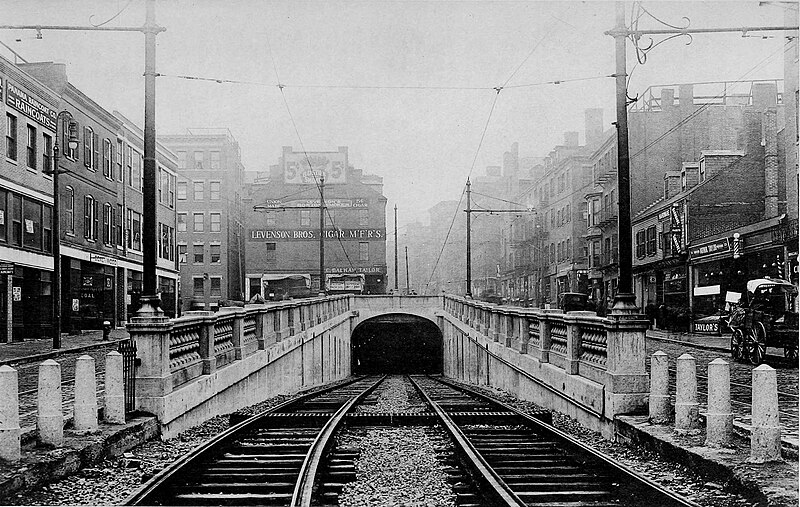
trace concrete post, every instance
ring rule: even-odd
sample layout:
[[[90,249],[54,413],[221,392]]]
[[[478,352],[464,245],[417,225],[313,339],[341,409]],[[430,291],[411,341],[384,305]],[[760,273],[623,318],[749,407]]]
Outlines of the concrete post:
[[[63,423],[61,377],[61,365],[50,358],[42,363],[39,368],[37,399],[38,409],[37,427],[40,440],[43,444],[58,447],[62,446],[64,441]]]
[[[95,362],[94,358],[88,355],[84,355],[77,358],[75,366],[74,409],[73,423],[75,432],[87,434],[97,431],[98,427],[98,420],[97,415],[98,409],[96,392],[97,390],[95,372]]]
[[[564,320],[566,325],[567,334],[566,339],[566,353],[564,369],[567,374],[573,375],[578,374],[581,349],[581,329],[576,317],[565,314]]]
[[[4,364],[0,369],[0,459],[13,462],[19,461],[21,457],[21,431],[19,423],[19,405],[18,372],[13,368]]]
[[[215,318],[213,312],[199,311],[193,311],[191,312],[185,312],[185,316],[197,316],[198,335],[199,347],[198,351],[201,358],[202,370],[202,375],[208,375],[214,372],[216,368],[216,360],[214,348],[214,339],[215,333],[214,326]]]
[[[159,420],[163,420],[165,412],[165,396],[173,391],[170,367],[170,336],[174,325],[167,317],[133,317],[127,325],[128,332],[137,345],[137,355],[140,362],[136,370],[136,409],[154,414]]]
[[[671,405],[669,393],[669,375],[668,366],[669,360],[667,354],[662,351],[657,351],[651,357],[650,380],[649,413],[649,419],[652,424],[667,424],[671,418]]]
[[[491,326],[492,329],[491,338],[494,342],[499,342],[501,333],[501,325],[502,315],[498,310],[493,310],[490,318],[494,320]]]
[[[529,315],[522,315],[519,320],[520,337],[519,340],[519,352],[522,354],[527,354],[528,350],[530,337],[529,326]]]
[[[781,430],[779,422],[776,371],[771,367],[763,364],[753,369],[752,378],[752,383],[751,450],[749,462],[762,463],[781,459]]]
[[[708,398],[706,420],[706,438],[705,445],[711,447],[724,447],[729,445],[733,429],[733,417],[730,398],[730,365],[719,357],[708,364]]]
[[[540,344],[539,347],[539,358],[542,363],[549,363],[549,354],[551,346],[551,329],[550,322],[546,315],[539,319]]]
[[[112,351],[105,355],[105,401],[104,418],[105,422],[112,424],[125,424],[125,404],[124,391],[123,368],[123,358],[122,354],[116,351]]]
[[[241,360],[244,356],[243,350],[244,336],[244,318],[246,313],[244,309],[238,307],[234,312],[234,317],[232,323],[232,341],[234,349],[234,360]]]
[[[695,433],[699,432],[700,423],[699,416],[699,405],[697,399],[696,359],[688,354],[683,354],[677,358],[676,367],[676,392],[675,415],[675,431],[682,432]]]
[[[280,342],[284,338],[286,334],[284,330],[286,326],[286,316],[287,310],[280,307],[278,307],[273,310],[273,318],[277,324],[275,333],[276,337],[276,342]]]
[[[259,307],[258,309],[251,309],[250,312],[254,315],[256,325],[255,329],[255,333],[257,344],[258,350],[264,350],[266,341],[266,325],[267,323],[265,317],[266,313],[261,311]]]
[[[643,412],[647,411],[647,402],[649,391],[646,363],[645,333],[648,327],[648,321],[641,316],[628,314],[608,317],[605,324],[607,337],[607,374],[605,384],[605,417],[612,419],[616,414]]]

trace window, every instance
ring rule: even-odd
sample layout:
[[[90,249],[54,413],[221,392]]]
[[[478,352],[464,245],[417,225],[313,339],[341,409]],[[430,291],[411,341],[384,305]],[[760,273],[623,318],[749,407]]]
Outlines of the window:
[[[186,232],[187,228],[186,224],[187,218],[187,213],[178,213],[177,216],[177,231],[180,232]]]
[[[18,246],[22,246],[22,199],[20,195],[11,194],[11,210],[10,210],[12,229],[12,233],[11,244]]]
[[[221,232],[221,214],[212,212],[210,215],[210,232]]]
[[[195,181],[193,184],[193,198],[195,201],[204,200],[204,182],[200,181]]]
[[[0,189],[0,241],[7,242],[8,238],[7,233],[7,219],[8,215],[7,210],[8,203],[7,202],[8,196],[8,192]]]
[[[133,173],[133,163],[134,151],[130,145],[125,145],[125,163],[127,174],[128,185],[132,187],[134,186]]]
[[[178,168],[182,169],[186,169],[187,168],[186,163],[187,158],[186,157],[187,154],[186,151],[176,151],[176,153],[178,160]]]
[[[210,181],[210,200],[219,200],[220,196],[221,182],[217,181]]]
[[[199,151],[195,151],[194,153],[195,169],[199,170],[203,170],[203,166],[204,152]]]
[[[657,236],[656,227],[657,226],[653,225],[646,230],[646,240],[647,244],[646,248],[648,256],[655,255],[657,250]]]
[[[97,237],[97,204],[92,195],[86,195],[84,198],[84,222],[83,226],[84,230],[84,236],[87,240],[94,241]]]
[[[36,146],[37,136],[36,127],[29,125],[27,127],[27,138],[26,153],[27,165],[29,168],[36,169],[37,165]]]
[[[113,244],[113,209],[111,203],[105,203],[103,207],[103,243],[107,245]]]
[[[134,210],[128,208],[128,225],[127,223],[128,231],[128,247],[137,250],[141,250],[141,214]]]
[[[158,170],[159,177],[158,192],[158,201],[163,204],[168,205],[169,193],[169,182],[170,176],[163,167],[159,167]]]
[[[366,209],[359,209],[359,216],[358,218],[359,222],[358,222],[360,226],[364,227],[369,225],[369,211]]]
[[[221,168],[220,159],[220,152],[218,151],[211,151],[210,154],[210,167],[212,170]]]
[[[193,244],[193,263],[200,264],[204,263],[204,244]]]
[[[67,186],[65,189],[65,199],[64,206],[65,222],[66,228],[65,233],[72,235],[74,234],[75,223],[74,216],[75,196],[73,187]]]
[[[115,227],[116,231],[116,244],[120,247],[122,247],[124,243],[123,225],[124,217],[122,204],[117,204],[117,210],[114,216]]]
[[[186,255],[187,257],[187,245],[185,244],[179,244],[178,247],[178,257],[179,263],[183,264],[187,262]]]
[[[43,145],[42,166],[42,170],[47,173],[53,171],[52,162],[52,157],[53,141],[51,136],[43,132]]]
[[[193,232],[204,232],[204,213],[193,213]]]
[[[684,168],[681,172],[681,191],[686,190],[687,186],[687,176],[686,171]]]
[[[177,199],[180,200],[186,200],[187,198],[187,182],[183,181],[179,182],[177,182]]]
[[[84,126],[84,165],[88,168],[94,170],[97,168],[99,155],[98,136],[90,126]]]
[[[571,259],[572,257],[571,240],[569,237],[566,241],[566,251],[565,256],[566,254],[566,259]]]
[[[122,169],[123,163],[123,141],[120,139],[116,139],[116,149],[115,168],[119,181],[123,181],[123,175],[124,173]]]
[[[367,242],[360,242],[359,245],[359,260],[362,261],[368,261],[369,259],[369,243]]]
[[[26,198],[23,202],[24,221],[23,236],[23,247],[39,250],[42,250],[42,232],[41,228],[42,214],[42,204]]]
[[[210,262],[213,264],[217,264],[221,263],[221,245],[217,244],[210,244]]]
[[[703,183],[705,181],[706,177],[706,166],[705,161],[704,159],[700,161],[699,168],[699,183]]]
[[[221,296],[221,277],[210,277],[210,295],[213,297],[217,297]]]
[[[643,230],[636,232],[636,256],[639,258],[646,256],[646,232]]]
[[[571,213],[570,204],[567,204],[566,207],[565,216],[565,220],[567,223],[571,222]]]
[[[301,210],[300,213],[300,225],[304,227],[307,227],[311,225],[310,210]]]
[[[52,252],[52,231],[53,207],[46,205],[43,206],[42,225],[42,239],[44,252]]]
[[[174,238],[174,229],[163,223],[159,223],[159,247],[158,245],[159,256],[164,259],[170,260],[174,260],[173,248]]]
[[[110,139],[104,139],[103,144],[103,175],[109,179],[113,179],[113,149],[112,144]]]
[[[277,220],[275,216],[271,214],[267,214],[266,219],[266,226],[271,227],[273,227],[277,225]]]
[[[193,296],[204,296],[204,277],[193,277]]]
[[[175,205],[175,198],[176,176],[171,174],[169,177],[169,202],[168,204],[171,209],[174,209]]]
[[[17,160],[17,117],[7,113],[6,138],[6,157],[12,160]]]
[[[265,260],[268,262],[272,262],[276,261],[276,243],[265,243],[265,252],[266,250]]]

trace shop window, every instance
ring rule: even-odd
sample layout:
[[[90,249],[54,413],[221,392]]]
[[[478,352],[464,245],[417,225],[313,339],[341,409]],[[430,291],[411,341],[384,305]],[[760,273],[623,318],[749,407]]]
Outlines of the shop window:
[[[262,295],[261,278],[249,278],[249,294],[248,299],[252,298],[257,294]]]
[[[66,228],[65,233],[69,235],[74,235],[75,222],[74,217],[75,196],[74,189],[68,185],[65,189],[65,199],[64,206],[65,222]]]
[[[8,238],[7,233],[7,216],[8,194],[5,190],[0,190],[0,242],[7,242]]]
[[[204,232],[204,213],[193,213],[193,232]]]
[[[637,258],[645,257],[646,253],[646,232],[643,230],[637,231],[636,236],[636,254]]]
[[[221,232],[221,214],[212,212],[210,214],[210,232]]]
[[[42,211],[42,204],[26,198],[23,204],[24,208],[24,216],[23,247],[39,250],[42,250],[42,233],[41,229]]]
[[[105,203],[103,207],[103,243],[106,245],[113,245],[113,218],[112,220],[113,210],[111,203]]]
[[[114,169],[117,173],[117,177],[119,181],[123,181],[123,172],[122,168],[123,162],[123,141],[120,139],[116,139],[116,154],[114,162],[115,169]]]
[[[307,227],[311,225],[310,210],[303,210],[301,211],[300,212],[300,225],[304,227]]]
[[[178,260],[180,264],[185,264],[187,261],[187,245],[185,244],[179,244],[178,247]]]
[[[11,213],[12,235],[12,239],[11,244],[18,246],[22,246],[22,200],[21,196],[15,194],[11,194]]]
[[[204,198],[204,182],[200,181],[194,181],[193,184],[193,200],[198,201],[202,201]]]
[[[35,126],[27,125],[27,141],[26,150],[27,166],[32,169],[37,169],[37,158],[36,154],[37,140],[37,132]]]
[[[646,232],[646,240],[647,244],[646,247],[648,256],[655,255],[657,251],[657,236],[656,227],[655,225],[648,228]]]
[[[265,243],[265,253],[266,251],[265,260],[268,262],[276,262],[276,243]]]
[[[7,113],[6,117],[7,121],[6,128],[6,158],[13,160],[17,160],[17,120],[16,116]]]
[[[213,297],[221,297],[221,277],[210,277],[210,295]]]
[[[213,170],[217,170],[221,168],[220,157],[220,152],[218,151],[211,151],[210,154],[210,168]]]
[[[177,231],[180,232],[186,232],[187,228],[186,224],[187,220],[187,213],[178,213],[177,216]]]
[[[204,296],[204,277],[193,277],[193,296]]]
[[[204,244],[193,244],[193,262],[196,264],[204,264]]]
[[[369,243],[367,242],[360,242],[359,245],[359,260],[362,261],[368,261],[369,259]]]
[[[177,183],[177,199],[180,200],[186,200],[187,198],[187,182],[183,181]]]
[[[217,181],[211,181],[209,184],[209,188],[210,194],[209,196],[210,200],[220,200],[221,188],[221,182]]]
[[[217,244],[211,244],[210,247],[210,262],[213,264],[217,264],[221,263],[221,245]]]
[[[47,173],[52,172],[53,168],[52,165],[53,161],[52,156],[53,145],[53,141],[51,136],[43,132],[42,140],[43,138],[43,144],[42,167],[43,172]]]

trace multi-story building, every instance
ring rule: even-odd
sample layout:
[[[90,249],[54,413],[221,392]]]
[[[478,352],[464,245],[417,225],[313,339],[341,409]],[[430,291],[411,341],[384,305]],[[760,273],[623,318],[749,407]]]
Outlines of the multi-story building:
[[[247,247],[246,289],[249,298],[259,294],[266,298],[306,296],[319,293],[321,285],[329,292],[357,292],[376,294],[385,293],[387,287],[385,198],[383,194],[383,181],[381,177],[364,174],[348,164],[348,147],[339,147],[338,151],[309,153],[293,151],[291,147],[284,147],[278,165],[271,166],[268,174],[263,174],[250,185],[244,201],[247,230]],[[324,175],[324,213],[325,281],[321,284],[319,275],[320,211],[320,187]]]
[[[176,190],[177,212],[177,245],[180,270],[179,309],[184,310],[196,309],[215,310],[228,301],[242,301],[245,297],[244,272],[245,267],[244,222],[242,195],[244,172],[238,143],[227,129],[189,129],[186,134],[159,136],[159,142],[168,147],[177,156],[178,176]]]
[[[59,98],[56,109],[68,111],[76,125],[80,144],[74,151],[68,148],[66,114],[58,126],[61,150],[59,170],[63,172],[59,182],[61,241],[61,262],[62,328],[67,331],[101,328],[105,320],[121,325],[136,308],[132,301],[138,295],[135,282],[142,275],[141,236],[141,178],[142,174],[141,135],[132,124],[115,116],[69,83],[64,65],[50,62],[17,65],[27,76],[23,84],[37,94],[46,86]],[[43,206],[40,219],[34,205],[26,205],[23,197],[22,208],[31,218],[22,217],[25,229],[39,239],[51,235],[52,227],[45,226],[51,214]],[[35,308],[39,314],[39,328],[24,326],[26,335],[40,335],[43,327],[52,328],[52,313],[42,309],[43,305]],[[28,102],[29,114],[51,119],[54,134],[57,114],[43,103],[40,109]],[[166,225],[175,224],[175,210],[168,206],[159,206],[157,222]],[[42,139],[42,165],[52,164],[49,157],[55,137]],[[174,281],[177,277],[174,264],[161,264],[159,276]],[[40,289],[44,296],[50,296],[52,287],[44,284],[52,276],[39,273]],[[162,149],[157,160],[168,175],[169,155]],[[36,142],[28,141],[28,151],[32,156],[39,151]],[[12,217],[16,217],[19,201],[11,196]],[[28,124],[28,138],[36,139],[34,127]],[[41,220],[42,230],[37,234],[36,221]],[[49,193],[52,197],[52,179],[46,178],[50,185]],[[29,287],[36,278],[31,271],[31,282],[25,282]],[[52,243],[42,250],[52,252]],[[29,296],[35,297],[36,290],[31,288]],[[16,264],[15,255],[7,260]]]
[[[785,126],[779,133],[779,150],[785,154],[785,178],[788,225],[785,241],[788,266],[787,277],[797,286],[800,282],[798,267],[798,208],[800,197],[800,177],[798,173],[798,154],[800,150],[800,132],[797,127],[800,122],[800,73],[798,67],[800,56],[800,44],[796,32],[786,34],[786,39],[784,57],[784,92],[782,96],[785,109]],[[795,23],[797,19],[797,12],[796,5],[786,4],[785,9],[785,22],[790,23]]]

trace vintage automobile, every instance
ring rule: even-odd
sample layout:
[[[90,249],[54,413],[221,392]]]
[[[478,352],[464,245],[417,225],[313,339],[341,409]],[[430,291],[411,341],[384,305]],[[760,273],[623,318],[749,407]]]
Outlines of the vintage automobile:
[[[728,319],[728,325],[731,329],[731,354],[734,360],[745,360],[757,366],[763,361],[767,347],[783,348],[785,357],[794,364],[798,358],[798,314],[797,303],[798,289],[788,281],[770,278],[763,278],[747,281],[747,292],[739,303],[731,312]]]

